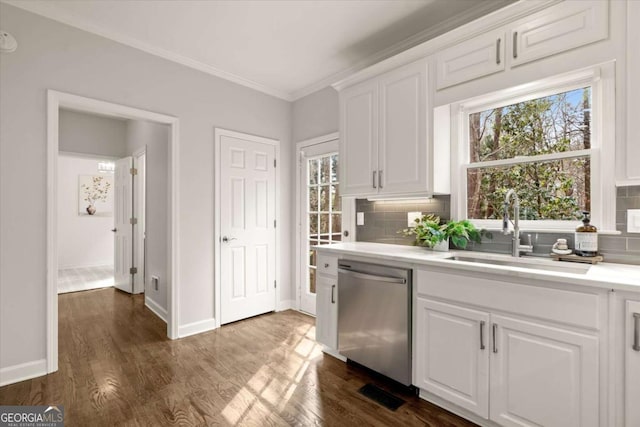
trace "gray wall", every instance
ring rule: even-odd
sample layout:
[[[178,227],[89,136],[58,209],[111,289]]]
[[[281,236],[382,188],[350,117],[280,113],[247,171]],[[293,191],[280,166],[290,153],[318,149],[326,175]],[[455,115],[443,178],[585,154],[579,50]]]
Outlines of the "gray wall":
[[[107,156],[121,158],[126,156],[126,136],[127,122],[128,121],[62,109],[59,112],[59,150],[65,152]]]
[[[339,104],[337,91],[330,87],[328,87],[295,101],[292,110],[293,118],[292,137],[294,142],[300,142],[315,137],[324,135],[338,131],[339,125]]]
[[[162,308],[167,309],[167,283],[168,271],[167,264],[170,242],[168,234],[169,226],[168,212],[170,211],[169,196],[169,126],[145,121],[133,120],[128,122],[127,129],[127,154],[131,155],[146,146],[146,199],[145,238],[146,242],[145,289],[145,297],[151,299]],[[158,276],[159,280],[158,291],[150,285],[152,275]]]
[[[179,182],[180,188],[180,221],[179,324],[185,325],[214,318],[213,276],[214,150],[214,127],[220,127],[281,140],[281,224],[290,224],[293,188],[296,184],[292,181],[291,110],[290,103],[183,66],[0,2],[0,27],[16,36],[19,46],[13,54],[2,54],[0,61],[0,340],[0,368],[41,360],[46,357],[46,91],[52,89],[175,116],[180,119]],[[279,255],[281,300],[292,299],[292,236],[288,227],[279,227],[281,249]]]
[[[413,212],[434,213],[444,219],[450,216],[450,207],[447,196],[423,202],[404,203],[400,201],[383,202],[383,201],[370,202],[366,200],[357,200],[356,207],[357,212],[365,212],[365,225],[357,227],[357,241],[412,245],[414,239],[403,237],[395,232],[406,227],[407,223],[407,212]],[[598,244],[600,254],[604,256],[606,262],[635,264],[640,265],[640,233],[626,233],[626,209],[640,209],[640,186],[618,188],[616,206],[616,227],[621,235],[599,235]],[[510,236],[505,236],[499,231],[494,231],[491,239],[484,238],[481,244],[470,243],[468,250],[487,252],[504,253],[511,253],[511,243]],[[559,238],[567,238],[570,247],[573,247],[574,233],[529,233],[524,231],[525,235],[530,234],[534,248],[534,253],[542,255],[550,253],[552,244]]]

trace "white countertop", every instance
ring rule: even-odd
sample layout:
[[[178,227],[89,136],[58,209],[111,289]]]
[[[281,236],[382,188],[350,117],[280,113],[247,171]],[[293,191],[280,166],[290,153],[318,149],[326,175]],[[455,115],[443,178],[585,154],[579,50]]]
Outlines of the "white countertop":
[[[428,266],[450,268],[454,270],[476,271],[499,275],[505,275],[542,280],[610,289],[640,292],[640,266],[623,264],[603,263],[589,266],[582,264],[554,261],[549,258],[523,257],[523,261],[531,264],[538,263],[551,264],[566,267],[568,271],[550,271],[538,269],[473,262],[455,261],[445,259],[454,256],[470,256],[492,260],[499,260],[510,261],[514,259],[508,255],[466,251],[435,252],[426,248],[410,246],[362,242],[352,242],[318,246],[314,247],[320,252],[338,255],[349,255]],[[588,273],[573,273],[572,269],[588,268]]]

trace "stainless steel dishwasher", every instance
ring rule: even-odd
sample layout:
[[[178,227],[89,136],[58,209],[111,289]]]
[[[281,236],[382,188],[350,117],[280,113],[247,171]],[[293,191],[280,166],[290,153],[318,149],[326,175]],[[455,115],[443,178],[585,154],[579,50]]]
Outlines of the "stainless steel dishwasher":
[[[346,260],[340,260],[338,266],[338,341],[339,353],[348,359],[380,373],[405,385],[411,385],[411,349],[412,283],[411,270]]]

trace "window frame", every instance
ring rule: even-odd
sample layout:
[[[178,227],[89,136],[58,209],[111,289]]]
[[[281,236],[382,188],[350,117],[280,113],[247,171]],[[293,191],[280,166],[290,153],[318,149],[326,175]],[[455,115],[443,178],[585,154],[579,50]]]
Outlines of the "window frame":
[[[615,232],[615,67],[613,63],[604,64],[501,90],[456,103],[451,105],[452,152],[452,217],[458,219],[467,219],[467,169],[472,168],[569,158],[590,157],[591,167],[591,221],[603,232]],[[566,152],[529,156],[524,160],[508,159],[470,163],[469,158],[469,116],[478,112],[582,88],[591,86],[591,148]],[[573,231],[582,222],[575,220],[520,220],[520,229],[534,231]],[[470,219],[478,227],[493,230],[502,229],[502,220]]]

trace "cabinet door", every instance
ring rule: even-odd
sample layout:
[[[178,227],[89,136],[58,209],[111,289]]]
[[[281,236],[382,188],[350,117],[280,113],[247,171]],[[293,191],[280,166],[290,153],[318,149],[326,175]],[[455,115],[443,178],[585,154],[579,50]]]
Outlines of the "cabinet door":
[[[627,103],[627,117],[626,158],[626,174],[621,178],[640,185],[640,146],[640,127],[637,122],[640,115],[640,78],[640,55],[637,53],[640,45],[640,2],[636,1],[627,1],[627,87],[626,91]]]
[[[484,34],[441,51],[436,54],[437,80],[437,89],[441,89],[505,70],[505,32],[501,30]]]
[[[430,162],[428,150],[427,127],[427,61],[419,61],[384,74],[379,79],[380,103],[380,115],[378,160],[379,194],[424,193],[428,191],[427,166]]]
[[[340,153],[340,182],[342,196],[364,196],[377,194],[378,180],[377,174],[378,162],[378,91],[377,80],[369,80],[347,89],[340,93],[340,104],[341,108],[340,121],[341,136]]]
[[[548,8],[531,16],[524,18],[509,31],[508,38],[510,43],[509,56],[511,66],[516,66],[604,39],[608,37],[608,1],[596,0],[583,0],[581,1],[566,1]]]
[[[322,275],[318,275],[317,279],[316,290],[316,341],[332,349],[337,349],[337,300],[338,296],[337,287],[337,279]]]
[[[597,337],[532,322],[492,314],[492,340],[490,408],[490,419],[504,426],[586,427],[599,425],[599,399],[598,341]]]
[[[417,302],[416,349],[416,386],[456,404],[484,418],[488,418],[489,404],[489,342],[488,338],[489,314],[487,313],[454,305],[418,298]]]
[[[625,329],[625,373],[624,377],[625,381],[625,420],[624,425],[629,427],[634,426],[640,426],[640,301],[627,301],[626,306]]]

